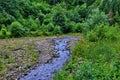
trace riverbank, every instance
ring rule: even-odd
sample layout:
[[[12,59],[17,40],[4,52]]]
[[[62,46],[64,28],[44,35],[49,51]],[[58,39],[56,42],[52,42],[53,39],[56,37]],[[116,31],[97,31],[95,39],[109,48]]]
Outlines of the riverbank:
[[[72,40],[76,41],[78,38],[79,37],[68,36],[70,37],[63,37],[57,38],[53,38],[52,41],[54,41],[54,48],[53,52],[54,50],[54,55],[49,62],[42,64],[37,67],[35,67],[37,68],[33,70],[24,77],[19,80],[52,80],[53,76],[54,78],[55,73],[59,72],[66,63],[67,62],[69,61],[71,55],[70,50],[67,46],[69,41],[73,41]]]
[[[70,60],[66,65],[63,70],[56,74],[53,80],[120,80],[120,39],[116,40],[105,39],[96,41],[97,42],[92,42],[88,40],[84,37],[81,37],[79,42],[77,44],[72,51],[72,56]]]
[[[45,63],[52,58],[54,48],[54,44],[51,39],[52,38],[54,37],[46,38],[27,38],[13,39],[9,39],[1,40],[0,43],[0,59],[1,63],[0,68],[1,69],[0,72],[0,80],[14,80],[20,77],[21,76],[22,76],[26,75],[29,71],[33,69],[40,64]]]
[[[2,62],[1,62],[3,66],[1,69],[2,70],[0,74],[0,80],[14,80],[24,76],[28,73],[33,69],[34,69],[41,64],[44,64],[50,62],[52,58],[56,57],[58,56],[54,55],[54,45],[53,38],[57,38],[55,37],[49,37],[45,38],[29,38],[17,39],[1,40],[0,43],[1,44],[0,49],[1,54],[4,53],[2,54],[7,53],[4,55],[0,55],[3,57],[0,57],[1,61],[4,61]],[[72,44],[68,46],[70,48],[73,44],[72,42]]]

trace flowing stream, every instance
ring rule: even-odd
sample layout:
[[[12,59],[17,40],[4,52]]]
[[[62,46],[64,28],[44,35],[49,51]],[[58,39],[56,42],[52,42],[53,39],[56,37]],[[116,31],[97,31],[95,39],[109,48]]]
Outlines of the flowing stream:
[[[19,80],[52,80],[53,76],[54,78],[55,73],[59,71],[70,58],[70,52],[67,48],[67,44],[69,41],[69,40],[73,39],[77,39],[73,37],[68,37],[66,38],[58,38],[54,39],[55,43],[55,51],[57,55],[60,55],[56,58],[53,58],[52,62],[50,63],[43,64],[39,66],[34,70],[33,70],[24,77]]]

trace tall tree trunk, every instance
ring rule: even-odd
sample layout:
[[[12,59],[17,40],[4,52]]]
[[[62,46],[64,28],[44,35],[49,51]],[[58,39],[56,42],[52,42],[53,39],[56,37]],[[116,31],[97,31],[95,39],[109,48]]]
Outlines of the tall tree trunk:
[[[115,20],[114,22],[114,14],[113,9],[110,9],[108,14],[110,25],[114,24]]]

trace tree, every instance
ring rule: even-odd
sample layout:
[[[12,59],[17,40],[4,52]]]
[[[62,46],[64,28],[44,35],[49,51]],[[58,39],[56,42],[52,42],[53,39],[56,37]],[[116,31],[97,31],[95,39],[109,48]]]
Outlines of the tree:
[[[107,13],[109,17],[110,24],[113,24],[114,22],[114,17],[116,14],[116,12],[118,12],[120,17],[120,0],[101,0],[100,9],[101,10]]]

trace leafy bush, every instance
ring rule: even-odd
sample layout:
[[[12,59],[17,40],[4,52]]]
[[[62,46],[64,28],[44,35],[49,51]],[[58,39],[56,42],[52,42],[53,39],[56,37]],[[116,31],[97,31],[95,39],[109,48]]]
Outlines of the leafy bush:
[[[87,39],[91,41],[97,41],[99,39],[107,39],[116,40],[120,37],[119,34],[120,34],[119,31],[119,26],[118,28],[116,24],[115,28],[114,26],[110,26],[102,24],[95,27],[95,28],[87,33]]]
[[[58,35],[56,34],[61,34],[62,33],[61,28],[60,26],[55,26],[53,33],[53,34]]]
[[[5,38],[10,38],[11,34],[6,28],[7,27],[3,26],[0,32],[0,38],[4,39]]]
[[[15,21],[16,22],[11,22],[13,23],[9,26],[9,30],[11,33],[12,37],[21,37],[25,35],[25,30],[21,24],[19,22]]]
[[[54,25],[51,23],[50,22],[47,26],[48,33],[49,32],[53,32],[54,30]]]
[[[93,9],[91,13],[92,14],[89,14],[88,18],[85,20],[84,25],[84,26],[86,30],[86,32],[93,29],[96,25],[104,24],[108,25],[109,23],[108,17],[107,14],[106,16],[104,12],[100,12],[99,9]]]
[[[45,15],[41,13],[39,13],[37,17],[38,17],[39,21],[39,24],[41,24],[41,26],[44,20]]]
[[[3,27],[1,25],[5,25],[6,26],[11,24],[15,19],[13,16],[8,14],[9,13],[4,12],[0,12],[0,18],[1,16],[0,20],[0,29]]]
[[[84,32],[84,24],[82,23],[77,23],[75,26],[75,32]]]
[[[53,17],[53,21],[54,25],[63,26],[65,25],[66,18],[64,14],[60,12],[59,12],[55,13],[55,15]]]
[[[92,30],[88,32],[87,35],[87,39],[90,41],[94,42],[98,40],[98,38],[97,33],[93,30]]]
[[[53,13],[52,17],[53,15],[52,20],[54,25],[57,25],[62,27],[63,26],[64,26],[67,19],[66,18],[66,14],[65,16],[66,12],[66,9],[62,7],[65,7],[59,4],[58,4],[52,8],[52,15]]]
[[[65,33],[74,32],[75,30],[74,31],[75,23],[75,22],[70,21],[66,21],[65,25],[64,26],[63,25],[61,29],[63,33]]]
[[[77,23],[82,22],[83,22],[84,18],[86,18],[87,14],[86,16],[86,8],[85,3],[84,5],[78,6],[77,5],[74,9],[70,10],[66,13],[67,18],[71,20],[69,21],[73,21]]]
[[[66,13],[67,18],[71,21],[73,21],[77,23],[81,21],[81,19],[82,19],[80,14],[79,14],[77,9],[73,10],[69,10],[67,14]]]
[[[29,18],[26,24],[26,27],[31,31],[36,31],[38,29],[38,25],[35,21],[35,19],[34,21],[31,17],[30,20]]]

